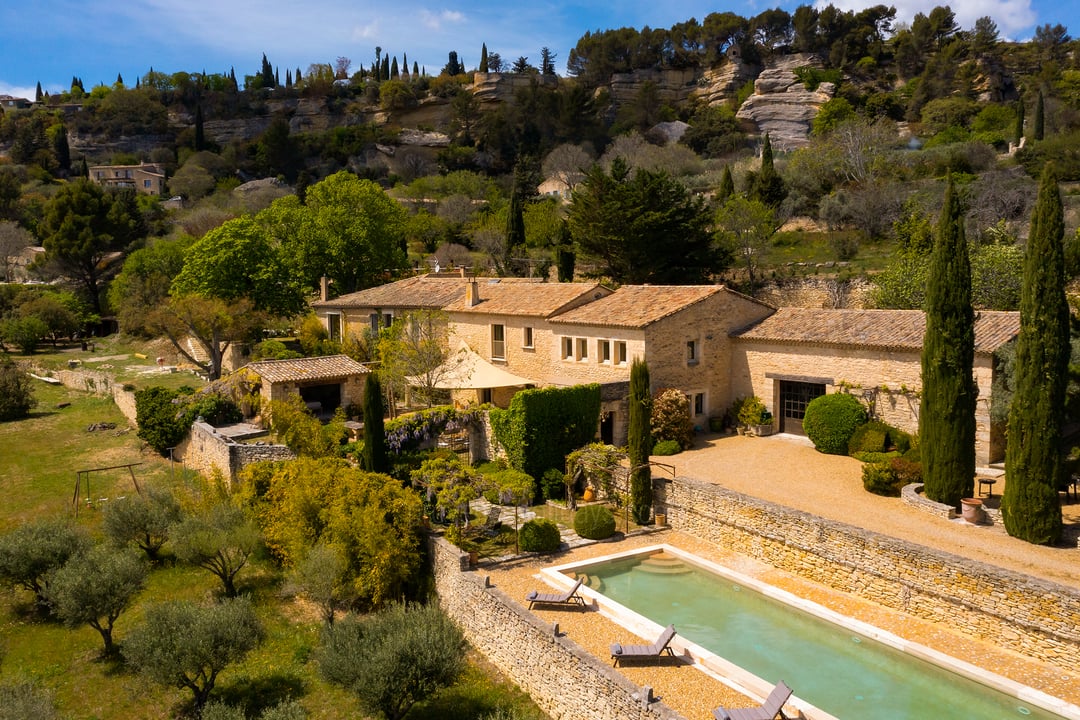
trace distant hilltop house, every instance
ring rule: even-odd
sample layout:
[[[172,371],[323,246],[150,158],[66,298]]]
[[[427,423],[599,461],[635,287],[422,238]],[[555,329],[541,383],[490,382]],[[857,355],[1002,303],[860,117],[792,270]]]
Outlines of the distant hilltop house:
[[[97,165],[89,167],[89,176],[91,180],[107,188],[116,189],[133,189],[140,193],[145,194],[159,196],[165,193],[166,174],[163,166],[155,163],[141,163],[137,165]]]
[[[602,411],[598,435],[605,443],[626,443],[630,365],[636,357],[649,362],[652,389],[676,388],[687,397],[694,427],[706,429],[710,418],[722,417],[738,397],[758,396],[772,413],[774,430],[803,435],[802,420],[807,405],[814,397],[831,392],[855,393],[876,417],[908,431],[917,432],[925,315],[921,311],[778,308],[720,286],[623,286],[615,290],[593,283],[543,283],[431,273],[332,299],[324,296],[312,306],[332,337],[341,338],[378,330],[410,310],[439,309],[447,314],[447,347],[458,364],[437,387],[450,390],[455,403],[489,402],[504,408],[521,388],[600,383]],[[974,374],[978,385],[976,458],[982,465],[1000,460],[1004,452],[1004,429],[990,420],[991,390],[999,370],[993,352],[1016,338],[1020,327],[1019,312],[977,312]]]
[[[569,203],[571,199],[572,190],[568,183],[561,179],[556,177],[547,177],[537,188],[539,194],[546,197],[553,197],[558,199],[563,203]]]
[[[26,98],[16,97],[9,95],[0,95],[0,108],[7,110],[16,110],[27,109],[32,106],[32,102]]]

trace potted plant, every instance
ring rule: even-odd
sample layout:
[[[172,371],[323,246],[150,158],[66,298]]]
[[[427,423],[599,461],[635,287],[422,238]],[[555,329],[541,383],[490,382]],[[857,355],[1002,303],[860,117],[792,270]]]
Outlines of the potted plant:
[[[772,433],[772,414],[757,395],[737,400],[737,411],[736,415],[739,425],[752,435],[768,435]]]

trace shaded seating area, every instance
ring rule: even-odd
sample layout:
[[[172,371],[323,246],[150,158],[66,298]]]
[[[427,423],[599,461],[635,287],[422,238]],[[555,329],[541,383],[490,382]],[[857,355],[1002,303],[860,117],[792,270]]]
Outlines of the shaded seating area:
[[[579,607],[584,610],[585,608],[585,600],[577,593],[583,582],[584,577],[579,577],[574,586],[568,591],[564,593],[539,593],[536,591],[532,591],[525,597],[529,604],[530,611],[534,604],[559,605]]]
[[[763,704],[755,708],[728,709],[720,708],[713,710],[713,715],[716,720],[773,720],[777,717],[787,718],[783,711],[783,706],[790,697],[793,691],[784,682],[780,680],[771,692]]]
[[[615,643],[610,646],[610,650],[613,661],[613,666],[628,659],[637,660],[652,660],[659,659],[665,652],[674,658],[674,652],[670,647],[670,643],[676,634],[674,626],[668,625],[652,645],[623,645],[619,643]]]

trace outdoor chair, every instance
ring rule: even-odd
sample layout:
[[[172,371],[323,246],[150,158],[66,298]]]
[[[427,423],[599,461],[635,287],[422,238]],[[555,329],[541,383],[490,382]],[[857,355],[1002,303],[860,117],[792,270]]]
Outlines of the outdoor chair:
[[[787,718],[783,711],[783,706],[791,695],[793,691],[781,680],[771,692],[763,704],[755,708],[732,709],[718,708],[713,711],[713,715],[716,720],[773,720],[778,716],[782,718]]]
[[[562,605],[573,606],[580,606],[583,610],[585,607],[584,599],[576,593],[584,581],[584,576],[581,576],[570,590],[564,593],[539,593],[535,590],[528,593],[526,599],[529,603],[529,609],[531,610],[534,604]]]
[[[675,652],[668,646],[676,633],[674,626],[669,624],[652,645],[623,645],[619,643],[615,643],[610,646],[610,650],[613,661],[613,666],[618,664],[621,660],[633,659],[637,660],[659,659],[665,651],[673,657]]]

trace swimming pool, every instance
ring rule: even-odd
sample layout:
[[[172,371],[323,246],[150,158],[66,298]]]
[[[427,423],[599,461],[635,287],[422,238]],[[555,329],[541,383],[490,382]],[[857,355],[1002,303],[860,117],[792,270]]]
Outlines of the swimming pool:
[[[631,619],[630,628],[646,636],[652,631],[632,615],[644,616],[659,626],[674,623],[681,639],[689,642],[692,655],[707,667],[727,666],[708,662],[712,654],[760,678],[755,687],[768,687],[783,678],[799,698],[813,707],[802,707],[813,718],[815,708],[842,720],[910,720],[948,718],[992,719],[1023,718],[1080,718],[1080,708],[900,638],[668,546],[654,547],[549,569],[567,575],[588,574],[588,593],[600,595],[601,611]]]

